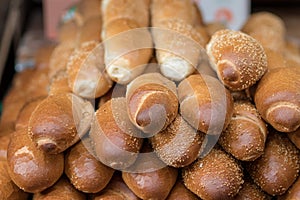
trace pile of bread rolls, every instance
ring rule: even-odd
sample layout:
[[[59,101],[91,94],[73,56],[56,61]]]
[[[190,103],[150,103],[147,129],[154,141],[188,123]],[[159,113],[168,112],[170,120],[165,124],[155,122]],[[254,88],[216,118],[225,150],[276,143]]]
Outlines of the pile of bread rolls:
[[[107,199],[133,200],[138,199],[202,199],[206,200],[243,199],[269,199],[273,198],[291,200],[300,199],[300,81],[300,49],[286,39],[286,30],[283,20],[271,13],[264,12],[252,14],[240,31],[230,30],[219,24],[203,24],[198,8],[189,0],[84,0],[77,5],[73,18],[62,23],[59,30],[59,40],[58,44],[44,46],[36,53],[36,64],[34,69],[27,69],[15,75],[11,88],[4,99],[0,128],[0,199],[12,200],[32,199],[36,200],[55,199],[90,199],[94,200]]]

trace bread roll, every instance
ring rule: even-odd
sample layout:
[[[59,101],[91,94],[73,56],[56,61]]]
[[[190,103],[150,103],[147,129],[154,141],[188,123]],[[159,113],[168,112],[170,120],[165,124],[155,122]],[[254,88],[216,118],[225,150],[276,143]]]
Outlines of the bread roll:
[[[115,174],[110,182],[106,188],[101,192],[92,196],[91,200],[139,200],[139,199],[128,187],[123,181],[121,175],[119,174]]]
[[[233,116],[227,128],[221,135],[219,140],[219,144],[223,147],[223,149],[232,155],[236,158],[243,161],[252,161],[256,159],[262,155],[264,151],[265,144],[267,136],[267,128],[265,122],[261,118],[259,114],[254,105],[249,102],[245,101],[239,101],[234,103],[234,107]]]
[[[49,88],[49,93],[48,93],[50,96],[53,95],[66,93],[70,93],[72,92],[71,89],[68,84],[68,76],[66,71],[59,71],[52,79]]]
[[[126,104],[128,111],[129,117],[133,124],[141,130],[149,135],[153,135],[164,129],[174,120],[177,115],[178,111],[178,103],[177,96],[176,87],[175,83],[169,80],[158,73],[148,73],[140,76],[135,79],[127,86],[126,99]]]
[[[183,169],[183,178],[185,186],[194,193],[202,199],[228,199],[234,196],[238,193],[242,186],[243,182],[243,176],[242,169],[234,159],[222,150],[217,148],[213,148],[205,157],[199,159],[191,165]]]
[[[39,193],[35,193],[33,196],[33,200],[78,200],[86,200],[86,196],[82,193],[76,190],[64,176],[62,176],[59,180],[58,182],[57,182],[51,187]]]
[[[229,123],[232,115],[233,109],[233,101],[231,96],[228,90],[216,79],[210,76],[206,75],[201,75],[192,75],[182,81],[178,86],[178,93],[180,105],[180,112],[184,119],[193,127],[204,133],[212,135],[219,135],[221,131],[225,129]]]
[[[8,173],[8,166],[6,161],[2,161],[1,159],[0,164],[0,195],[1,199],[6,200],[27,200],[29,195],[30,194],[26,193],[23,191],[17,186],[14,183],[11,179]]]
[[[181,181],[177,181],[174,187],[173,187],[166,200],[197,200],[198,198],[197,196],[187,189]]]
[[[288,64],[287,61],[284,57],[284,55],[280,52],[265,48],[264,47],[267,58],[268,66],[268,70],[270,70],[283,67],[287,67]]]
[[[25,104],[21,110],[20,111],[17,119],[15,123],[15,128],[16,130],[21,129],[25,129],[29,126],[28,125],[31,115],[35,109],[46,97],[40,97]]]
[[[206,23],[205,26],[206,31],[210,37],[216,32],[222,30],[222,29],[226,29],[226,26],[220,22],[212,22],[210,23]]]
[[[154,150],[159,158],[165,163],[169,166],[178,167],[184,167],[190,164],[197,159],[201,152],[202,148],[201,149],[204,139],[204,134],[192,128],[179,114],[175,119],[167,128],[155,135],[151,139],[151,143]]]
[[[182,20],[178,19],[179,20],[168,20],[162,21],[158,24],[151,24],[156,27],[152,28],[152,34],[155,47],[157,60],[160,65],[160,69],[163,75],[173,80],[178,81],[183,79],[194,72],[198,64],[199,59],[201,51],[204,51],[204,46],[206,42],[206,37],[203,33],[196,29],[191,25],[186,23]]]
[[[79,36],[78,43],[79,45],[85,42],[94,41],[94,40],[100,42],[101,42],[102,21],[102,17],[100,15],[92,18],[89,18],[80,28],[79,32]]]
[[[112,83],[111,79],[107,75],[105,69],[103,58],[103,45],[96,41],[90,41],[81,44],[72,54],[68,61],[67,68],[68,80],[69,86],[75,94],[84,98],[94,99],[103,95],[112,87]]]
[[[39,48],[35,54],[34,58],[35,62],[35,67],[38,69],[42,69],[47,68],[49,67],[49,63],[51,55],[56,46],[54,43],[53,43],[50,42],[43,45]]]
[[[120,170],[128,167],[134,163],[137,157],[137,155],[142,145],[143,140],[140,133],[129,120],[126,108],[126,98],[113,98],[101,106],[96,112],[95,117],[92,123],[90,134],[94,147],[97,157],[102,163],[112,168]]]
[[[276,51],[279,50],[279,51],[283,49],[285,45],[285,38],[286,30],[285,25],[283,21],[280,17],[269,12],[258,12],[251,15],[243,26],[242,31],[248,34],[256,39],[261,43],[264,48],[268,48]]]
[[[151,157],[151,159],[147,156],[140,154],[134,166],[134,170],[128,172],[124,171],[122,173],[122,177],[124,181],[127,185],[139,198],[144,199],[162,200],[166,199],[176,181],[178,172],[177,173],[177,169],[164,165],[162,165],[161,161],[155,156]]]
[[[62,174],[64,169],[64,165],[63,154],[50,155],[44,152],[39,150],[36,146],[31,140],[27,133],[27,129],[21,129],[14,132],[11,136],[11,141],[8,147],[7,152],[8,171],[11,178],[16,185],[23,190],[27,192],[33,193],[40,192],[51,186],[59,179]]]
[[[88,150],[91,144],[88,138],[85,138],[74,146],[70,148],[65,157],[65,173],[68,177],[75,188],[86,193],[95,193],[99,192],[104,189],[109,182],[112,176],[113,176],[114,170],[106,166],[100,162],[94,157],[93,153]]]
[[[37,147],[45,152],[53,154],[61,153],[62,152],[74,144],[89,130],[91,121],[92,121],[94,111],[93,107],[90,102],[84,100],[79,97],[70,93],[49,96],[40,103],[33,112],[30,118],[28,128],[28,132],[32,140],[37,146]]]
[[[295,200],[300,199],[300,178],[298,178],[285,194],[282,196],[278,197],[278,200]]]
[[[273,130],[271,130],[268,136],[264,153],[261,157],[245,166],[248,172],[256,184],[261,187],[264,191],[273,196],[278,195],[284,194],[297,178],[299,173],[300,165],[300,157],[299,151],[289,140],[284,134],[277,133]]]
[[[76,44],[70,41],[66,41],[61,43],[56,46],[51,55],[49,63],[49,73],[48,75],[51,80],[59,71],[63,71],[66,70],[67,65],[69,58],[74,50]]]
[[[4,131],[3,130],[1,131],[0,138],[0,161],[6,161],[7,159],[7,150],[10,140],[11,135],[14,131],[13,129],[9,129]]]
[[[198,8],[194,5],[192,1],[188,0],[152,0],[151,5],[151,20],[152,26],[156,26],[161,22],[167,20],[182,20],[184,24],[188,24],[192,26],[199,24],[199,19],[201,22],[200,16],[201,18],[201,14],[199,14]]]
[[[300,128],[299,128],[294,132],[288,133],[288,136],[289,138],[299,150],[300,148]]]
[[[237,195],[232,199],[237,200],[270,200],[271,198],[270,196],[265,193],[251,180],[246,179],[241,189]]]
[[[145,69],[146,65],[149,61],[152,55],[152,38],[148,28],[144,27],[140,27],[137,21],[125,18],[120,18],[109,22],[108,24],[103,27],[102,34],[102,38],[104,42],[105,56],[104,55],[105,60],[106,68],[108,74],[111,78],[113,80],[120,84],[127,84],[142,73]],[[137,0],[142,1],[144,0]]]
[[[275,69],[267,73],[262,79],[259,83],[255,93],[254,101],[257,108],[262,117],[277,130],[281,132],[292,132],[297,130],[300,126],[300,95],[299,91],[300,85],[300,68],[296,67],[289,67],[285,68],[281,68]]]
[[[264,50],[262,46],[255,39],[248,35],[241,32],[225,29],[217,32],[213,35],[209,43],[207,44],[206,49],[211,62],[211,65],[216,72],[219,78],[225,86],[231,90],[236,91],[243,90],[253,85],[263,76],[267,69],[267,58]]]
[[[91,18],[101,16],[101,0],[87,0],[89,1],[81,0],[77,5],[76,9],[77,21],[78,24],[81,25],[83,24]]]
[[[77,43],[79,35],[79,29],[80,25],[77,22],[76,17],[75,19],[67,21],[67,22],[61,24],[58,29],[58,39],[59,43],[63,43],[67,42],[75,44]]]
[[[103,22],[104,28],[112,21],[119,19],[126,19],[137,22],[138,27],[148,27],[149,25],[149,12],[150,0],[103,0],[102,3]]]

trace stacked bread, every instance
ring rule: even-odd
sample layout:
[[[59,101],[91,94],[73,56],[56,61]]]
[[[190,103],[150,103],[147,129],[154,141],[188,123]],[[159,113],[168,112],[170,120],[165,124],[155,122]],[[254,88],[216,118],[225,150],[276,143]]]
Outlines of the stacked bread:
[[[0,129],[0,198],[5,199],[94,199],[170,199],[271,199],[274,195],[280,199],[299,199],[300,142],[300,49],[286,41],[284,24],[281,19],[270,13],[258,13],[251,16],[241,31],[228,30],[217,24],[204,24],[196,7],[190,0],[90,0],[80,2],[72,19],[60,27],[59,43],[55,46],[42,47],[36,57],[36,67],[19,73],[14,78],[12,86],[4,100]]]

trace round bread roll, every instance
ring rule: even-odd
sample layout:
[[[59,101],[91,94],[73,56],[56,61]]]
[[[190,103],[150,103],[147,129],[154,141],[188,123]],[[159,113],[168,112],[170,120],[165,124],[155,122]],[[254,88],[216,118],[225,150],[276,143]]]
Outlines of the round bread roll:
[[[45,152],[53,154],[60,153],[62,152],[74,144],[89,130],[91,121],[92,121],[94,111],[93,107],[89,101],[86,101],[75,95],[70,93],[49,96],[40,103],[33,112],[30,118],[28,128],[28,132],[32,140],[37,146],[37,147]]]
[[[91,200],[140,200],[128,187],[124,182],[122,179],[121,175],[117,173],[117,174],[114,175],[112,179],[109,183],[107,187],[101,192],[92,196]]]
[[[271,200],[271,197],[265,193],[251,180],[246,179],[241,189],[238,194],[234,197],[234,200]]]
[[[20,111],[17,119],[15,123],[15,129],[17,130],[22,129],[26,129],[28,126],[29,121],[32,114],[35,109],[46,97],[40,97],[25,104],[23,108]]]
[[[222,150],[217,148],[213,148],[204,158],[199,159],[191,165],[183,169],[183,178],[185,186],[194,193],[202,199],[208,199],[206,200],[217,199],[228,199],[234,196],[238,193],[242,186],[243,182],[243,176],[242,169],[234,159]]]
[[[285,194],[282,196],[278,197],[278,200],[295,200],[300,199],[300,178],[298,178]]]
[[[300,148],[300,128],[299,128],[294,132],[288,133],[288,136],[289,138],[299,150]]]
[[[29,195],[30,194],[26,193],[23,191],[17,186],[14,183],[10,177],[8,173],[8,166],[6,161],[2,160],[0,160],[0,198],[4,200],[27,200]]]
[[[233,101],[232,97],[229,92],[217,79],[207,75],[201,74],[203,75],[198,74],[196,75],[192,75],[182,81],[178,86],[178,93],[180,105],[180,112],[183,118],[193,127],[204,133],[212,135],[219,135],[226,128],[230,121],[232,115],[233,109]]]
[[[300,67],[288,67],[286,68],[279,68],[269,71],[262,79],[259,83],[255,93],[254,99],[257,109],[265,121],[272,125],[275,129],[281,132],[292,132],[297,130],[300,126],[300,94],[299,90],[300,86]]]
[[[201,152],[201,147],[205,137],[204,133],[199,132],[193,128],[179,115],[175,119],[167,128],[155,135],[150,139],[153,148],[159,158],[165,163],[169,166],[176,167],[184,167],[190,164],[197,159]]]
[[[227,128],[221,135],[219,139],[219,143],[223,148],[227,152],[234,156],[236,159],[244,161],[252,161],[256,159],[262,155],[264,151],[265,144],[267,136],[267,127],[265,123],[261,118],[259,114],[254,105],[249,102],[245,101],[239,101],[234,103],[234,108],[233,115],[229,124]]]
[[[208,56],[209,56],[212,68],[216,71],[219,78],[225,86],[231,90],[236,91],[243,90],[255,84],[264,74],[267,70],[267,58],[264,50],[262,46],[255,39],[248,35],[241,32],[225,29],[219,31],[214,34],[209,42],[206,47]]]
[[[126,104],[128,111],[130,119],[135,126],[144,132],[151,135],[151,136],[166,128],[175,118],[178,112],[178,104],[176,87],[175,83],[169,80],[158,73],[148,73],[140,76],[135,79],[127,86],[126,99]]]
[[[136,159],[143,142],[143,139],[139,137],[141,137],[141,132],[130,122],[126,108],[126,99],[121,97],[122,98],[113,98],[101,106],[96,112],[95,117],[92,123],[90,132],[90,136],[94,145],[95,152],[98,159],[104,164],[112,168],[120,170],[124,169],[128,167],[134,163]]]
[[[99,192],[104,189],[109,182],[113,175],[114,170],[108,167],[97,160],[92,153],[87,149],[92,146],[88,138],[84,138],[84,139],[71,148],[65,156],[65,173],[75,188],[86,193],[95,193]]]
[[[90,41],[81,44],[71,55],[67,64],[67,68],[68,80],[69,86],[75,94],[84,98],[94,99],[103,95],[112,87],[112,82],[106,73],[103,58],[103,45],[96,41]]]
[[[71,184],[68,180],[68,179],[63,176],[53,185],[53,186],[41,192],[37,193],[34,194],[32,199],[35,200],[81,200],[86,200],[86,196],[82,193],[76,190]]]
[[[261,43],[264,48],[268,48],[277,51],[283,50],[285,45],[285,38],[286,30],[284,22],[280,17],[269,12],[258,12],[251,15],[243,26],[242,31],[248,34],[256,39]]]
[[[34,143],[33,143],[28,135],[27,129],[21,129],[14,132],[11,136],[11,141],[8,147],[7,152],[8,171],[11,178],[16,185],[23,190],[27,192],[34,193],[40,192],[51,186],[59,179],[63,172],[64,168],[64,159],[62,154],[51,155],[39,150]]]
[[[166,200],[198,200],[199,198],[185,187],[183,183],[181,181],[177,181],[174,187],[173,187]]]
[[[285,135],[276,132],[271,129],[268,136],[264,153],[261,157],[250,163],[245,167],[256,184],[262,188],[266,192],[271,195],[275,196],[284,194],[297,178],[299,173],[300,165],[300,156],[299,151],[289,140]]]
[[[122,177],[127,186],[141,199],[145,199],[162,200],[166,199],[170,192],[172,188],[176,182],[178,172],[177,169],[167,166],[157,169],[153,169],[150,171],[134,173],[136,172],[128,172],[122,171]],[[142,163],[147,161],[142,159],[137,159],[137,163],[135,163],[135,168],[143,168],[144,163]],[[155,160],[151,162],[156,162]]]

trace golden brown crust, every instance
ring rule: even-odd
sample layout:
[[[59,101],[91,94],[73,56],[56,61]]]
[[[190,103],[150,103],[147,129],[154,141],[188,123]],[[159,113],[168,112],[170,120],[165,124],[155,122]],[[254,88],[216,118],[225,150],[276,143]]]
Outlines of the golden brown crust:
[[[194,193],[198,196],[203,199],[222,199],[229,198],[234,196],[238,193],[242,186],[243,182],[243,175],[242,170],[235,160],[223,151],[220,149],[214,148],[203,158],[201,158],[191,165],[183,169],[183,178],[185,186]]]
[[[144,199],[151,199],[155,200],[166,199],[171,190],[175,183],[177,178],[177,169],[172,168],[170,167],[166,166],[164,167],[150,172],[132,173],[126,172],[122,172],[122,177],[124,181],[127,185],[139,198]]]
[[[279,51],[284,49],[285,43],[285,38],[286,30],[285,25],[283,21],[280,17],[269,12],[259,12],[252,14],[248,19],[242,29],[242,31],[248,34],[256,39],[261,43],[264,48],[268,48],[276,51],[279,50]]]
[[[78,45],[83,44],[81,43],[92,41],[96,41],[101,42],[102,21],[102,17],[100,16],[95,16],[95,17],[88,19],[80,28],[79,32]]]
[[[158,73],[147,73],[149,74],[144,74],[135,79],[127,86],[126,97],[126,104],[128,111],[129,117],[133,124],[145,133],[153,135],[164,129],[174,120],[177,115],[178,111],[178,103],[177,96],[176,87],[175,83],[169,80]]]
[[[96,112],[94,120],[91,127],[90,136],[94,144],[94,148],[97,156],[100,161],[106,165],[111,167],[115,169],[123,169],[128,167],[134,163],[137,157],[137,155],[142,145],[143,140],[140,133],[129,120],[126,108],[126,98],[113,98],[101,106]]]
[[[151,139],[151,143],[154,150],[160,159],[169,166],[176,167],[184,167],[190,164],[197,159],[201,152],[201,147],[203,143],[204,138],[204,134],[192,128],[179,114],[175,119],[167,128],[155,135]]]
[[[58,41],[61,43],[69,42],[75,44],[77,43],[79,34],[79,24],[75,21],[77,20],[70,20],[60,25],[58,31]]]
[[[298,178],[285,194],[285,195],[279,197],[278,200],[295,200],[300,199],[300,178]]]
[[[255,93],[254,101],[257,108],[263,119],[269,123],[277,130],[281,132],[292,132],[297,130],[300,126],[300,95],[299,91],[300,85],[300,67],[288,67],[286,68],[278,68],[271,71],[266,74],[259,83]]]
[[[271,197],[262,191],[256,184],[249,180],[245,180],[244,184],[243,184],[241,189],[238,194],[234,197],[234,200],[270,200],[271,198]]]
[[[270,130],[265,149],[264,154],[253,162],[248,164],[246,167],[247,170],[256,184],[261,187],[264,191],[273,196],[278,195],[284,194],[293,183],[297,179],[300,167],[300,157],[299,151],[289,140],[286,135],[275,132]]]
[[[217,73],[219,78],[223,83],[227,87],[231,90],[236,91],[243,90],[253,85],[263,76],[267,69],[267,58],[264,50],[262,46],[255,39],[248,35],[242,32],[225,29],[216,32],[212,37],[210,41],[206,47],[207,53],[209,57],[213,68]]]
[[[89,42],[82,43],[71,55],[67,64],[67,70],[69,87],[71,88],[74,93],[84,98],[94,99],[103,95],[112,87],[112,83],[111,79],[107,75],[105,70],[104,59],[104,52],[102,44],[96,41],[87,41]]]
[[[166,200],[195,200],[200,199],[197,196],[187,189],[181,181],[177,181],[177,182],[174,187],[173,187]]]
[[[134,21],[138,24],[139,27],[148,27],[149,25],[149,12],[150,0],[103,0],[102,2],[103,24],[105,29],[106,25],[112,21],[119,19],[128,19]]]
[[[66,177],[62,176],[53,186],[39,193],[35,193],[33,196],[33,200],[79,200],[86,200],[86,195],[78,191],[74,188]]]
[[[265,144],[267,136],[267,128],[265,122],[261,118],[259,114],[254,105],[247,101],[239,101],[234,103],[234,108],[233,115],[229,124],[225,131],[221,135],[219,139],[219,143],[225,150],[236,158],[243,161],[252,161],[256,159],[262,155],[264,151]]]
[[[119,173],[115,174],[110,182],[106,188],[101,192],[95,195],[93,195],[91,199],[94,200],[139,200],[139,199],[128,187],[124,182],[122,179],[121,174],[117,174]]]
[[[8,166],[6,161],[2,161],[1,159],[0,164],[0,197],[4,200],[27,200],[29,195],[23,191],[17,186],[14,183],[11,179],[8,173]]]
[[[192,75],[182,81],[178,86],[178,93],[180,105],[180,110],[181,114],[186,121],[195,128],[202,132],[215,135],[220,134],[222,130],[226,128],[231,118],[233,110],[233,101],[231,96],[228,90],[216,79],[212,77],[205,75],[201,75]]]
[[[52,95],[66,93],[70,93],[72,92],[68,84],[68,76],[66,72],[67,71],[59,71],[52,79],[49,88],[49,93],[47,94]]]
[[[268,66],[268,70],[270,70],[283,67],[287,67],[288,64],[287,61],[284,57],[284,56],[281,52],[275,51],[264,47],[267,58]]]
[[[88,130],[93,116],[94,110],[90,102],[84,100],[70,93],[65,93],[67,94],[62,94],[49,96],[45,99],[39,104],[31,115],[28,128],[28,132],[31,138],[37,146],[40,149],[48,153],[52,153],[53,154],[62,152],[77,142]]]
[[[63,172],[64,166],[63,154],[51,155],[45,153],[36,148],[35,144],[31,140],[27,133],[27,129],[21,129],[14,132],[11,136],[11,141],[8,147],[7,152],[8,171],[10,176],[16,185],[26,192],[34,193],[39,192],[51,186],[59,179]]]
[[[68,177],[75,188],[86,193],[95,193],[99,192],[104,189],[109,182],[112,176],[113,176],[114,170],[101,163],[88,149],[91,145],[88,139],[83,139],[87,141],[77,143],[75,146],[71,147],[70,151],[66,154],[65,159],[65,173]]]
[[[78,24],[81,25],[83,24],[91,18],[97,17],[101,15],[101,0],[87,0],[89,1],[82,0],[84,1],[80,1],[77,5],[76,11],[77,19],[76,19]]]

